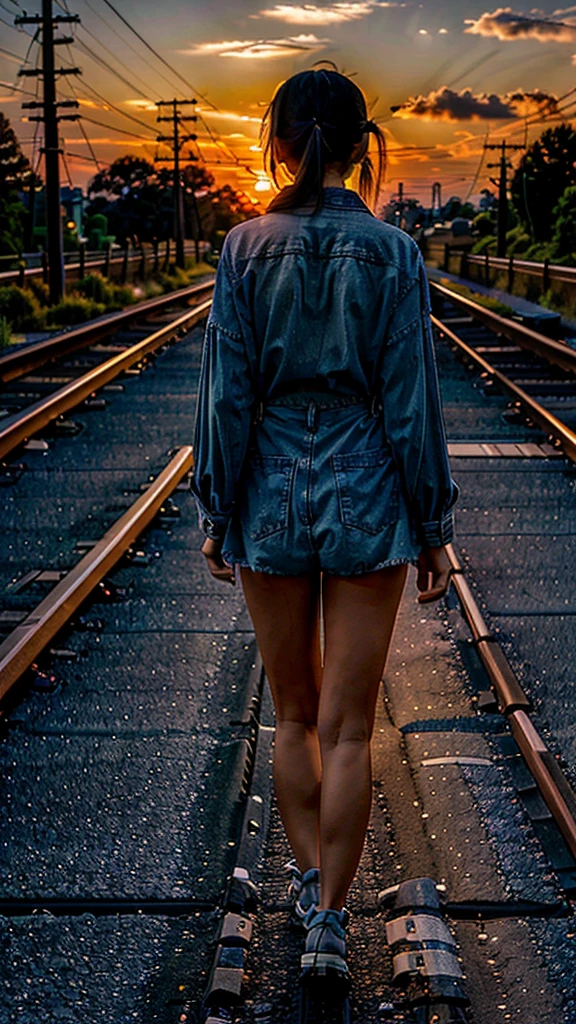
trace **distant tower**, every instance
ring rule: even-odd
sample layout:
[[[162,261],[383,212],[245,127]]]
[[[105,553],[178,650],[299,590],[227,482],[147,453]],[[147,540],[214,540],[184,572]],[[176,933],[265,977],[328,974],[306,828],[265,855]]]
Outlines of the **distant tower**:
[[[432,186],[431,214],[433,221],[436,217],[436,215],[440,216],[442,208],[442,186],[440,182],[435,182]]]

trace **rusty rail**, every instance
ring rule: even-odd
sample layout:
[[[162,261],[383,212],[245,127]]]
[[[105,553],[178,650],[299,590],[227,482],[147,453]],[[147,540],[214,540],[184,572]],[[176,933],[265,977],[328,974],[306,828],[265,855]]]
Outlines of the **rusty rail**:
[[[542,406],[512,381],[488,362],[482,355],[478,353],[441,321],[433,315],[432,322],[440,333],[456,345],[465,355],[476,363],[485,373],[499,381],[528,411],[531,418],[541,426],[547,434],[553,434],[561,441],[566,455],[576,464],[576,433],[554,415]],[[574,363],[576,367],[576,352],[573,352]],[[543,340],[548,340],[539,335],[534,335]],[[529,330],[528,334],[536,334]]]
[[[50,422],[76,406],[104,385],[163,344],[167,339],[183,330],[188,330],[208,315],[212,300],[207,300],[130,348],[91,370],[81,377],[67,384],[53,393],[5,420],[0,428],[0,458],[4,457]]]
[[[530,702],[497,640],[492,636],[468,585],[453,547],[449,544],[448,551],[452,568],[452,580],[465,618],[471,629],[479,655],[485,668],[497,698],[501,712],[507,718],[514,738],[550,811],[554,817],[572,853],[576,858],[576,795],[561,770],[553,754],[548,749],[529,718]]]
[[[537,354],[551,363],[576,374],[576,351],[564,342],[551,339],[522,325],[509,320],[440,284],[430,281],[431,289],[470,314],[474,319],[478,320],[498,334],[503,336],[515,344]]]
[[[97,544],[53,589],[50,593],[7,638],[0,646],[0,701],[10,690],[92,591],[118,561],[155,517],[164,502],[193,465],[193,454],[191,446],[186,446],[177,453],[150,486],[112,527]]]

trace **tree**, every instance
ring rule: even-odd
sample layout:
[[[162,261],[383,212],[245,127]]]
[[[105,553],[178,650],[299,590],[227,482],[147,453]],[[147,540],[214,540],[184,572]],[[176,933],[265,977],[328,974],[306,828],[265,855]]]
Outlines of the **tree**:
[[[7,190],[21,190],[29,180],[31,173],[31,167],[28,159],[22,151],[20,145],[8,119],[0,111],[0,195],[4,195]]]
[[[125,196],[130,192],[137,191],[156,180],[156,172],[154,166],[147,160],[129,155],[116,159],[109,167],[95,175],[88,187],[88,195],[107,193],[116,197]]]
[[[473,227],[481,237],[491,236],[494,235],[495,227],[495,223],[493,217],[487,212],[483,212],[476,216],[473,221]]]
[[[567,188],[576,184],[576,131],[569,125],[563,124],[545,131],[529,148],[522,158],[512,180],[511,191],[514,206],[525,228],[536,242],[551,240],[554,231],[554,210]]]
[[[107,217],[110,231],[119,241],[129,238],[148,241],[173,237],[173,168],[164,166],[156,168],[146,160],[128,155],[118,159],[107,169],[98,173],[89,184],[88,192],[91,200],[87,215],[103,214]],[[182,177],[187,237],[204,238],[211,230],[212,207],[210,200],[196,193],[209,192],[214,184],[214,176],[202,166],[195,163],[183,166]]]
[[[24,247],[28,221],[27,210],[19,194],[32,181],[32,171],[29,161],[22,151],[20,145],[8,119],[0,112],[0,254],[5,255],[19,254]]]
[[[553,212],[555,224],[553,237],[554,255],[559,258],[576,253],[576,186],[570,186],[565,191]]]

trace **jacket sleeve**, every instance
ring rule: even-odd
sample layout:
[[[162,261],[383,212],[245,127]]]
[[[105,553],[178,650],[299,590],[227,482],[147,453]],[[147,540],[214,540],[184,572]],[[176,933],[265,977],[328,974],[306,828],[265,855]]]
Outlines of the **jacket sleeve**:
[[[431,309],[428,282],[422,256],[418,253],[416,272],[409,279],[399,297],[390,320],[382,368],[382,398],[385,429],[403,482],[418,540],[422,547],[437,547],[451,542],[453,538],[453,507],[458,498],[459,488],[451,478],[430,317]]]
[[[245,342],[246,320],[239,303],[225,245],[218,265],[212,304],[205,331],[194,432],[194,468],[191,489],[198,506],[200,527],[206,535],[216,540],[224,537],[233,508],[236,487],[248,445],[254,399],[251,369]]]

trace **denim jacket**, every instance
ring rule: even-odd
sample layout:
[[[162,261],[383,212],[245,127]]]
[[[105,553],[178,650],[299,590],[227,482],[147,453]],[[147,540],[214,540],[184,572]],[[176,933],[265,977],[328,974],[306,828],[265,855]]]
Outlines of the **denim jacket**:
[[[260,401],[271,399],[292,381],[313,380],[339,394],[362,395],[380,400],[385,433],[404,486],[419,543],[424,547],[449,543],[454,535],[452,509],[460,492],[451,477],[441,407],[430,319],[430,300],[425,268],[418,247],[406,233],[377,219],[354,190],[325,187],[323,207],[316,215],[306,206],[287,212],[274,212],[237,225],[227,234],[217,269],[213,302],[206,326],[195,428],[195,468],[191,487],[199,505],[201,526],[205,534],[219,540],[225,534],[234,506],[236,488],[247,450],[254,411]]]

